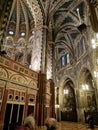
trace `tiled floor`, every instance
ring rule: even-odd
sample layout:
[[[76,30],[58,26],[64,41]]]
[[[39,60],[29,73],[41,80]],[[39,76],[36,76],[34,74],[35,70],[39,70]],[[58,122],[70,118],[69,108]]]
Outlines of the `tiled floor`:
[[[68,122],[58,122],[57,125],[57,130],[90,130],[90,127],[89,129],[87,124],[74,123]],[[96,125],[94,130],[98,130],[98,126],[97,128]]]

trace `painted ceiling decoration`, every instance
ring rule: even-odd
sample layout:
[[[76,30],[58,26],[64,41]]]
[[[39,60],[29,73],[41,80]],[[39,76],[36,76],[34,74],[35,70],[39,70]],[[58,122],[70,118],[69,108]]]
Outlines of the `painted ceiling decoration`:
[[[36,0],[13,0],[12,7],[9,16],[9,18],[6,30],[6,38],[4,42],[4,48],[7,52],[8,55],[17,61],[27,65],[28,66],[32,66],[31,68],[35,70],[40,70],[40,67],[44,60],[43,57],[45,57],[45,52],[42,51],[46,49],[44,48],[43,50],[43,44],[45,44],[45,36],[47,31],[48,33],[48,37],[47,41],[48,45],[48,51],[47,55],[48,61],[47,67],[49,71],[46,73],[52,73],[52,49],[51,44],[53,45],[54,49],[55,55],[54,59],[57,65],[60,59],[64,54],[68,53],[71,55],[72,63],[76,62],[76,58],[75,53],[77,45],[85,35],[83,36],[81,29],[81,28],[86,30],[90,24],[88,21],[88,15],[90,7],[89,8],[88,2],[92,3],[92,1],[88,0]],[[92,4],[96,7],[97,5],[96,0]],[[37,47],[36,49],[34,48]],[[48,74],[51,75],[53,74]]]
[[[13,0],[12,7],[9,16],[9,18],[6,29],[6,38],[4,41],[4,50],[6,50],[8,56],[16,61],[21,63],[35,70],[40,70],[41,51],[42,41],[42,28],[43,24],[42,13],[39,5],[37,0],[33,1],[19,0]],[[36,61],[38,62],[38,65],[35,65]],[[38,67],[36,68],[35,66],[36,66]],[[40,47],[35,47],[38,46]]]

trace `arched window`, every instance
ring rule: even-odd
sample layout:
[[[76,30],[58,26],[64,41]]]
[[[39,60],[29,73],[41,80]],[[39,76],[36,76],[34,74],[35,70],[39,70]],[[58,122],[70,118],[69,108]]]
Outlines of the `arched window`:
[[[61,67],[65,66],[65,56],[62,56],[61,59]]]
[[[34,41],[34,36],[31,36],[29,39],[29,41],[28,46],[32,46]]]
[[[20,38],[17,43],[17,47],[24,47],[26,42],[25,43],[25,39],[21,38]]]
[[[69,53],[67,53],[61,57],[61,67],[62,67],[70,63],[70,57]]]
[[[66,63],[69,64],[70,62],[70,56],[68,52],[66,55],[66,60],[67,58]]]
[[[82,44],[83,52],[86,48],[86,41],[84,37],[82,39]]]
[[[6,44],[5,42],[6,46],[13,46],[13,38],[9,37],[6,38]]]
[[[79,43],[77,49],[78,47],[78,57],[82,55],[86,49],[86,41],[84,37],[82,37],[81,41]]]

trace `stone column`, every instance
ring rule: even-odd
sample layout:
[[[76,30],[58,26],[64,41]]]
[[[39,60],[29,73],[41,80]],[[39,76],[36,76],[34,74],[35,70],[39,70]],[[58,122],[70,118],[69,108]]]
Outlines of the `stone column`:
[[[46,80],[47,74],[47,60],[48,48],[48,44],[47,46],[49,39],[49,34],[48,30],[46,26],[43,26],[43,31],[42,29],[43,35],[42,45],[40,42],[40,44],[42,49],[41,50],[41,54],[40,69],[38,81],[38,90],[39,88],[36,100],[36,107],[35,116],[37,123],[38,126],[42,126],[44,125],[45,117],[45,110],[46,96],[45,97],[46,91],[46,85],[47,81],[46,83],[47,78]],[[51,95],[52,93],[51,99],[52,99],[50,103],[50,116],[53,117],[54,117],[54,100],[55,102],[54,95],[54,84],[52,80],[50,81],[51,83]],[[32,62],[33,64],[34,59]]]
[[[55,112],[56,110],[56,117],[57,121],[60,121],[60,116],[59,111],[60,113],[59,104],[59,87],[57,87],[56,90],[56,106],[57,104],[56,108]]]
[[[1,96],[3,96],[2,99],[2,104],[0,114],[0,130],[3,130],[4,120],[6,108],[6,105],[5,105],[7,102],[8,90],[6,89],[7,85],[7,81],[3,81],[6,82],[3,84],[6,84],[2,87],[4,87],[4,94]]]

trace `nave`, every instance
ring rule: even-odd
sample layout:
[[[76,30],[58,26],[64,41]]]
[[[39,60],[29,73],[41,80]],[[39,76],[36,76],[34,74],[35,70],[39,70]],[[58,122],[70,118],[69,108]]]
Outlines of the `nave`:
[[[70,122],[66,122],[60,121],[62,122],[57,122],[57,129],[55,130],[91,130],[88,126],[88,124],[83,123],[85,124],[80,123]],[[45,126],[44,128],[37,128],[37,130],[46,130]],[[94,130],[98,130],[98,126],[95,126]]]

